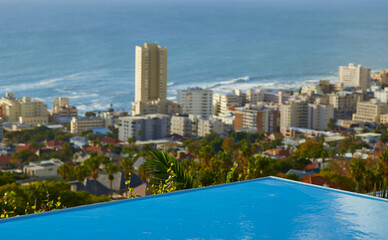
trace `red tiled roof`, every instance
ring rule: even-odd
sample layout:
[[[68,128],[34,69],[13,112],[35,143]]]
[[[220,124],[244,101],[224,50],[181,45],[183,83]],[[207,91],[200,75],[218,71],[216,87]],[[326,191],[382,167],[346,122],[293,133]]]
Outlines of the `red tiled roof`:
[[[337,189],[343,189],[343,188],[321,176],[317,175],[309,175],[302,178],[301,181],[307,183],[322,186],[324,186]]]
[[[305,167],[305,170],[309,170],[317,168],[317,164],[319,164],[317,162],[313,162],[309,164]]]
[[[69,161],[67,162],[65,162],[65,164],[71,167],[75,166],[77,165],[73,162]]]
[[[0,164],[5,164],[10,163],[11,159],[12,160],[18,161],[18,160],[9,155],[0,155]]]
[[[94,146],[90,146],[92,147],[87,147],[83,150],[86,152],[94,152],[92,151],[101,152],[106,152],[106,150],[100,147]]]
[[[25,146],[20,146],[15,149],[18,151],[28,150],[34,152],[35,152],[39,150],[39,148],[28,145],[23,145]]]
[[[117,139],[110,137],[106,137],[100,141],[102,141],[102,142],[106,143],[115,144],[119,144],[121,141]]]
[[[67,142],[61,141],[51,140],[53,141],[48,141],[46,144],[47,147],[61,147]]]

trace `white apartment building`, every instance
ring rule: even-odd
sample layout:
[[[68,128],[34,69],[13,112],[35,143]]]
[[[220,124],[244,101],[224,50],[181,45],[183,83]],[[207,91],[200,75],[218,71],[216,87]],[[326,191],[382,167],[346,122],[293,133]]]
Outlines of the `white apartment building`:
[[[309,129],[322,130],[326,129],[328,128],[328,124],[330,119],[334,118],[334,108],[332,105],[314,104],[309,104],[308,107],[308,118],[307,125]]]
[[[370,101],[366,101],[360,102],[357,103],[357,111],[353,116],[353,121],[368,122],[380,122],[380,115],[383,114],[387,114],[388,112],[388,107],[386,103],[382,103],[375,99],[371,99]]]
[[[0,98],[0,105],[2,109],[2,116],[4,121],[11,122],[20,122],[24,124],[32,125],[39,124],[48,124],[48,117],[47,106],[41,101],[33,99],[29,97],[24,97],[20,99],[16,98],[13,93],[6,93],[6,97]]]
[[[344,84],[347,86],[359,87],[364,90],[368,89],[370,85],[371,79],[371,69],[369,68],[365,68],[360,65],[356,66],[355,64],[351,63],[347,66],[340,66],[339,69],[339,82]]]
[[[275,91],[277,92],[271,91],[264,91],[263,94],[263,100],[266,102],[270,102],[274,103],[279,104],[285,103],[291,96],[288,94],[286,94],[282,91]]]
[[[80,134],[82,131],[95,128],[104,128],[105,126],[105,120],[101,118],[97,117],[73,117],[70,123],[71,131],[71,133]]]
[[[181,112],[184,114],[190,114],[202,116],[202,118],[207,119],[213,115],[213,109],[212,105],[213,99],[213,94],[212,90],[199,88],[189,88],[185,90],[178,90],[177,100],[181,105]]]
[[[63,163],[61,160],[57,159],[49,159],[51,160],[46,160],[38,162],[30,162],[28,165],[24,166],[23,171],[26,175],[30,176],[39,177],[54,177],[58,176],[58,167],[62,165]]]
[[[148,114],[150,115],[138,116],[128,116],[119,118],[119,140],[125,142],[130,138],[134,138],[136,142],[137,141],[143,141],[161,139],[166,138],[170,133],[170,116],[162,114]]]
[[[254,104],[260,102],[262,102],[264,99],[264,92],[259,89],[248,89],[246,92],[246,96],[247,102]]]
[[[222,137],[226,136],[232,132],[233,126],[226,123],[219,119],[201,119],[198,121],[197,132],[197,136],[202,137],[203,137],[212,132],[214,132],[218,134]]]
[[[375,98],[379,100],[380,102],[384,103],[388,103],[388,89],[387,87],[383,89],[374,87],[374,88],[370,89],[373,91],[374,97]]]
[[[194,115],[189,115],[185,114],[187,115],[176,115],[171,117],[171,121],[170,132],[172,134],[176,134],[180,136],[188,137],[195,136],[196,134],[196,130],[198,123],[198,119],[199,118]]]
[[[166,113],[167,83],[167,48],[159,46],[154,43],[145,43],[144,46],[136,46],[135,75],[135,101],[132,105],[132,115],[141,115],[149,113]],[[152,107],[152,105],[157,105],[156,107]]]
[[[213,95],[213,114],[216,116],[230,116],[232,111],[228,108],[242,106],[242,99],[237,95],[233,93],[216,93],[214,94]]]
[[[171,117],[171,126],[170,130],[171,134],[176,134],[181,136],[190,137],[194,136],[203,137],[211,132],[215,132],[221,136],[225,136],[232,131],[232,125],[228,124],[223,121],[219,119],[210,118],[208,119],[204,119],[200,116],[196,115],[178,115]]]

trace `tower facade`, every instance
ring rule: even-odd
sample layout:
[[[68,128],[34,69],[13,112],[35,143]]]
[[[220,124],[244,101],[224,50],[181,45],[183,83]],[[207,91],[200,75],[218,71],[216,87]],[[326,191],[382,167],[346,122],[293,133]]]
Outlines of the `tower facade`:
[[[166,113],[167,83],[167,48],[159,46],[153,43],[145,43],[144,46],[136,46],[135,76],[135,101],[132,106],[132,115],[139,115],[157,113]]]
[[[361,65],[356,66],[355,64],[351,63],[347,66],[340,66],[339,69],[339,82],[344,84],[347,85],[361,88],[361,89],[365,90],[370,87],[371,72],[371,68],[366,68]]]

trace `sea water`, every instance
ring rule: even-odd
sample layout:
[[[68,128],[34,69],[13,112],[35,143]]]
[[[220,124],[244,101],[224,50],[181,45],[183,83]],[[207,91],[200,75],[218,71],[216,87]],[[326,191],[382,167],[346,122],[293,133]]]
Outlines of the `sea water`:
[[[279,0],[243,0],[239,1],[217,0],[169,0],[163,1],[139,0],[70,0],[66,1],[30,0],[0,0],[0,96],[13,91],[17,97],[28,96],[44,100],[50,107],[55,97],[69,97],[71,104],[76,105],[80,111],[105,110],[112,104],[115,109],[128,111],[134,95],[135,46],[152,41],[168,48],[168,96],[173,100],[177,89],[193,86],[205,87],[218,91],[227,91],[233,89],[246,89],[254,87],[277,88],[294,88],[323,79],[338,81],[338,66],[353,62],[377,70],[388,69],[388,1],[374,0],[370,1],[354,0],[335,1]]]

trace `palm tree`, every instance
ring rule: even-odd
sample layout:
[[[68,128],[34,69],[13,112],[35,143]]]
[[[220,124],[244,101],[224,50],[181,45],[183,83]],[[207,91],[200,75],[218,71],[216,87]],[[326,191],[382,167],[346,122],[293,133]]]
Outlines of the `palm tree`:
[[[62,179],[66,181],[67,180],[69,179],[70,172],[70,168],[67,164],[63,164],[59,166],[57,170],[58,171],[58,175],[62,177]]]
[[[358,158],[354,159],[353,159],[350,165],[350,171],[353,177],[356,181],[357,186],[357,192],[360,192],[361,188],[361,182],[364,177],[365,171],[365,164],[363,160]]]
[[[158,184],[165,181],[171,177],[168,171],[170,168],[174,174],[174,181],[177,185],[177,189],[188,189],[194,187],[194,181],[192,177],[182,168],[178,160],[173,157],[169,152],[156,149],[152,149],[148,151],[148,156],[144,165],[146,171],[151,177],[151,182]]]
[[[94,156],[96,157],[92,157],[84,161],[85,166],[90,170],[92,177],[94,180],[95,195],[97,195],[97,181],[99,170],[100,165],[102,162],[101,158],[98,156]]]
[[[388,148],[379,156],[380,164],[379,164],[382,171],[383,177],[385,181],[387,180],[388,172]]]
[[[111,162],[109,162],[105,167],[105,171],[108,176],[108,178],[110,181],[110,196],[112,199],[112,188],[113,188],[112,186],[114,178],[114,174],[120,170],[120,168],[115,164]]]
[[[77,165],[76,167],[75,165],[74,171],[78,182],[81,183],[83,182],[85,178],[89,175],[89,172],[87,167],[83,165]]]
[[[132,173],[134,169],[133,166],[134,162],[135,164],[136,158],[126,157],[125,157],[120,161],[120,165],[124,172],[124,176],[126,177],[131,173]]]

